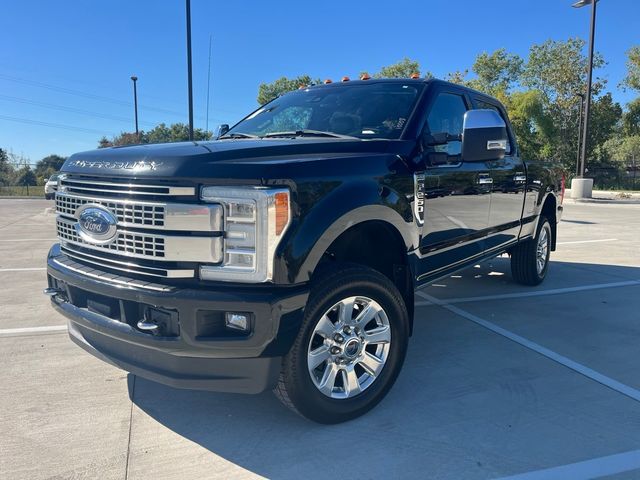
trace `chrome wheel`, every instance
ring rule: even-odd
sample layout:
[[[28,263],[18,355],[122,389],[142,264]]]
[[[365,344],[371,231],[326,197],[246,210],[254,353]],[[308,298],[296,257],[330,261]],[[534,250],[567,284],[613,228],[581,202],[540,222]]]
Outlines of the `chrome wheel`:
[[[359,394],[372,385],[379,376],[386,363],[389,354],[391,338],[391,330],[387,314],[377,302],[367,297],[356,296],[342,299],[323,314],[312,333],[308,349],[307,358],[308,371],[315,386],[326,396],[337,399],[351,398]]]
[[[539,237],[536,248],[536,268],[538,275],[542,275],[545,269],[548,260],[549,250],[549,243],[550,237],[548,233],[548,229],[544,227],[540,230]]]

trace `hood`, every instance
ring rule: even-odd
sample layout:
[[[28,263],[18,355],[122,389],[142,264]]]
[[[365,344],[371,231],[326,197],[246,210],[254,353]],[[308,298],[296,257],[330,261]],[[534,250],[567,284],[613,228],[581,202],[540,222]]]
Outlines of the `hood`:
[[[407,154],[413,142],[382,140],[359,140],[324,138],[320,139],[296,138],[292,139],[234,139],[203,142],[188,142],[164,144],[153,144],[99,149],[75,154],[69,157],[62,168],[63,172],[102,176],[186,178],[219,177],[266,177],[265,173],[274,174],[278,166],[341,158],[367,156]]]

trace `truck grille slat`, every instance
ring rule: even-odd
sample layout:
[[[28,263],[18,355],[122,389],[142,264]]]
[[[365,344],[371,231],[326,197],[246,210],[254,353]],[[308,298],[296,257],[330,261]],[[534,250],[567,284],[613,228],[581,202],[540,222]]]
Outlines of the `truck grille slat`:
[[[165,223],[165,206],[158,204],[146,204],[138,202],[131,202],[65,195],[59,193],[56,197],[56,208],[59,213],[64,215],[73,217],[77,208],[88,203],[93,203],[105,206],[111,210],[117,217],[119,223],[124,224],[137,225],[153,227],[162,227]]]
[[[81,239],[74,227],[74,223],[58,218],[57,223],[58,235],[61,240],[78,244],[90,248],[122,254],[130,256],[138,256],[154,258],[161,258],[165,256],[165,238],[158,236],[153,236],[145,234],[132,233],[120,231],[117,236],[114,242],[106,245],[96,245],[90,244]]]
[[[66,175],[59,180],[61,191],[81,193],[102,193],[134,195],[180,196],[191,196],[195,195],[195,187],[172,186],[158,185],[150,185],[139,183],[132,183],[128,180],[120,181],[106,181],[98,179],[86,178],[70,175]]]
[[[134,273],[149,276],[168,278],[193,278],[195,273],[193,269],[185,269],[163,268],[152,267],[132,262],[122,261],[104,257],[99,253],[95,255],[79,251],[72,245],[66,245],[61,247],[62,252],[69,257],[83,262],[90,263],[99,267],[104,267],[129,273],[130,274]]]

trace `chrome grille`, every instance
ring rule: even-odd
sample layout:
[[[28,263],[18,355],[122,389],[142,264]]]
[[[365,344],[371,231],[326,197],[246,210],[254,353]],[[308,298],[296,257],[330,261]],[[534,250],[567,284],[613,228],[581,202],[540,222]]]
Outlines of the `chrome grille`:
[[[69,257],[84,263],[89,263],[101,267],[123,271],[129,273],[133,273],[142,275],[169,278],[193,278],[195,273],[194,269],[168,268],[159,268],[154,266],[150,266],[137,262],[118,260],[108,257],[100,252],[96,252],[95,254],[84,251],[80,247],[70,244],[61,246],[61,251]]]
[[[219,264],[223,261],[223,245],[224,213],[222,205],[214,203],[202,204],[183,197],[195,194],[195,187],[186,187],[163,185],[157,180],[152,184],[146,184],[143,180],[115,179],[108,181],[103,177],[65,174],[61,181],[61,187],[56,195],[57,229],[63,255],[68,265],[84,265],[83,272],[101,272],[101,278],[108,280],[119,276],[108,272],[144,277],[177,278],[194,278],[196,274],[196,263]],[[77,229],[81,208],[91,204],[108,209],[117,219],[116,235],[112,242],[105,244],[94,243],[80,236]],[[170,195],[182,197],[175,200],[170,199]]]
[[[118,223],[132,225],[136,225],[152,227],[162,227],[165,223],[165,206],[158,204],[131,202],[74,196],[62,194],[56,195],[56,208],[59,214],[73,217],[77,208],[88,203],[103,205],[111,210],[117,217]]]
[[[90,244],[81,239],[74,227],[74,222],[66,221],[58,217],[57,222],[57,229],[58,235],[61,240],[66,241],[85,246],[88,248],[110,251],[130,256],[139,256],[155,258],[161,258],[165,256],[165,237],[119,231],[116,238],[112,244],[100,245]]]
[[[133,180],[127,179],[108,181],[99,178],[95,178],[66,174],[59,179],[60,190],[64,192],[98,195],[109,194],[121,194],[129,196],[137,195],[154,196],[195,196],[195,187],[175,186],[156,184],[148,184]]]
[[[155,283],[139,280],[132,278],[113,274],[97,270],[80,263],[66,255],[57,257],[53,260],[58,264],[74,271],[90,277],[128,287],[134,287],[143,288],[156,291],[170,292],[174,289],[171,287]]]

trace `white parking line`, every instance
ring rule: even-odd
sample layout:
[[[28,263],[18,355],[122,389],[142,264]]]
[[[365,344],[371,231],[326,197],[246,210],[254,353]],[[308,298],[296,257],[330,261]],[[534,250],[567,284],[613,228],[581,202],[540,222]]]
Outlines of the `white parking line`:
[[[601,239],[587,240],[573,241],[561,242],[557,242],[556,245],[560,245],[579,244],[589,243],[610,242],[619,240],[615,238],[612,238],[608,239]]]
[[[61,326],[54,326],[32,327],[18,328],[4,329],[0,329],[0,337],[7,337],[27,335],[37,335],[59,333],[68,331],[66,324]]]
[[[44,267],[33,267],[29,268],[12,268],[0,269],[0,273],[5,272],[11,272],[32,271],[44,271],[47,269]]]
[[[598,372],[529,340],[475,315],[422,292],[417,292],[421,297],[445,309],[519,344],[569,368],[574,371],[616,391],[628,397],[640,402],[640,391],[621,383]]]
[[[38,241],[57,241],[57,238],[27,238],[25,239],[1,239],[0,242],[19,242]]]
[[[515,475],[506,477],[502,477],[497,480],[563,480],[567,479],[578,480],[599,478],[604,476],[613,475],[630,471],[640,469],[640,450],[636,450],[623,453],[597,458],[575,463]]]
[[[625,281],[590,285],[533,291],[519,292],[512,293],[470,297],[463,297],[444,300],[447,304],[454,304],[508,299],[528,297],[532,297],[561,294],[599,289],[630,286],[640,285],[640,280]],[[421,302],[421,301],[414,302],[416,306],[427,306],[434,304],[429,301]],[[424,298],[421,291],[417,294]]]

